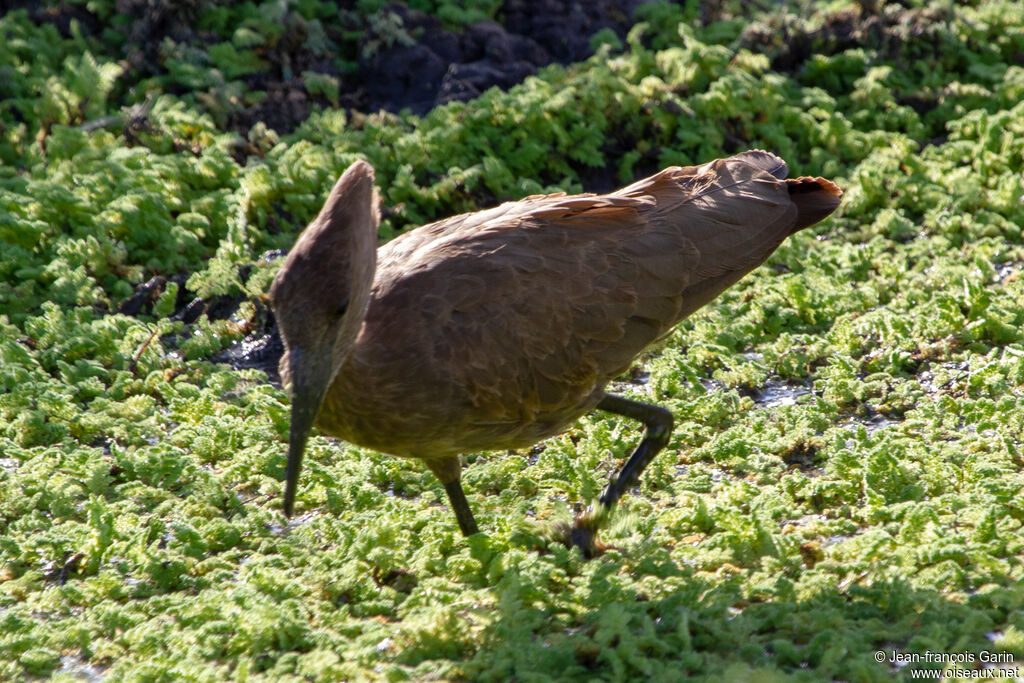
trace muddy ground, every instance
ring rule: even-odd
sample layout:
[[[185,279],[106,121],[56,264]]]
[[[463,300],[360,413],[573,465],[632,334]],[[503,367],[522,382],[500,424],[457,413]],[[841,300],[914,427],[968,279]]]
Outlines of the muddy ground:
[[[315,105],[332,106],[324,97],[311,95],[298,75],[307,70],[335,77],[340,83],[337,106],[368,112],[383,110],[398,112],[406,108],[420,115],[441,104],[472,99],[491,87],[509,88],[549,63],[574,63],[592,55],[590,36],[603,29],[611,29],[622,39],[632,24],[632,12],[643,0],[598,0],[593,2],[554,0],[507,0],[493,21],[480,21],[461,30],[446,29],[439,19],[396,2],[388,5],[371,23],[355,11],[355,0],[337,2],[337,21],[321,21],[326,37],[339,47],[341,57],[357,65],[351,73],[338,68],[333,60],[310,47],[308,22],[293,12],[285,20],[285,31],[275,45],[260,47],[260,55],[269,68],[239,77],[249,89],[267,92],[264,101],[229,113],[228,126],[244,134],[258,121],[281,133],[289,132],[306,119]],[[166,73],[159,46],[168,38],[178,44],[208,46],[222,41],[224,37],[193,30],[193,23],[203,3],[198,0],[117,0],[117,11],[131,20],[123,26],[127,83]],[[71,36],[73,22],[86,37],[104,31],[105,22],[80,4],[14,1],[0,3],[0,12],[25,7],[34,21],[52,23],[64,36]]]
[[[261,102],[240,105],[224,113],[224,125],[245,136],[258,121],[282,134],[292,131],[317,106],[336,106],[365,112],[410,110],[419,116],[446,102],[471,100],[492,86],[507,89],[548,64],[579,62],[592,54],[591,37],[601,29],[610,29],[622,40],[633,23],[633,12],[645,0],[506,0],[491,21],[482,21],[456,30],[443,27],[441,20],[393,1],[371,19],[357,12],[355,0],[337,1],[336,21],[321,21],[324,33],[340,54],[325,55],[311,46],[309,23],[295,12],[286,15],[283,32],[273,45],[260,46],[259,55],[268,68],[238,77],[248,90],[267,92]],[[769,56],[776,71],[796,73],[811,54],[832,54],[856,46],[872,46],[895,54],[909,37],[940,52],[944,10],[865,3],[859,12],[845,11],[829,16],[820,28],[809,31],[798,16],[780,12],[777,24],[750,24],[741,35],[742,46]],[[165,41],[204,48],[223,41],[225,37],[193,29],[196,17],[207,2],[203,0],[116,0],[116,11],[129,19],[117,29],[124,35],[125,86],[168,73],[160,50]],[[98,35],[112,25],[80,4],[17,0],[0,3],[0,12],[24,7],[35,21],[52,23],[64,36],[71,36],[74,23],[84,36]],[[300,75],[309,70],[339,79],[339,92],[336,102],[309,93]],[[701,3],[698,21],[705,24],[721,19],[719,3]],[[340,57],[353,68],[339,69],[335,57]],[[926,33],[934,33],[934,41],[919,39]]]

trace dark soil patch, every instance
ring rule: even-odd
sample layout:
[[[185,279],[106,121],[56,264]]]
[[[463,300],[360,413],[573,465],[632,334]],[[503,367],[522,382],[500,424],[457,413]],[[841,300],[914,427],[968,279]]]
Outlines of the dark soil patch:
[[[259,103],[237,104],[217,118],[246,138],[250,128],[259,121],[280,133],[289,132],[306,119],[314,106],[353,108],[364,112],[409,110],[421,116],[442,103],[470,100],[491,87],[509,88],[549,63],[573,63],[591,55],[590,36],[607,27],[623,38],[632,24],[631,13],[644,0],[597,0],[593,2],[554,0],[507,0],[493,21],[481,21],[457,31],[445,28],[439,19],[396,2],[386,6],[372,21],[356,12],[354,0],[340,0],[336,20],[322,22],[325,35],[342,53],[327,55],[311,47],[309,24],[296,12],[288,12],[281,35],[273,46],[260,46],[256,52],[269,68],[239,77],[248,90],[267,93]],[[201,0],[116,0],[116,11],[127,20],[121,29],[125,37],[124,59],[130,70],[122,81],[128,87],[140,80],[167,74],[163,53],[168,42],[205,49],[227,38],[192,28],[204,4]],[[107,24],[82,5],[17,1],[0,3],[3,10],[26,8],[34,22],[53,24],[66,38],[72,35],[72,23],[76,21],[84,35],[99,35]],[[308,92],[301,73],[314,72],[338,79],[339,91],[335,101]],[[356,65],[355,71],[342,71],[332,59],[338,57]]]
[[[901,62],[925,58],[941,59],[951,54],[949,22],[952,18],[952,10],[941,7],[906,8],[897,3],[888,3],[881,9],[874,3],[863,3],[859,10],[844,10],[827,16],[819,29],[810,29],[802,18],[792,14],[772,14],[767,22],[751,24],[741,35],[740,46],[769,56],[773,70],[782,72],[797,73],[806,61],[814,55],[831,56],[857,47],[875,49],[883,59]]]
[[[256,48],[267,69],[237,77],[249,92],[266,93],[258,102],[233,102],[225,111],[214,112],[219,122],[247,138],[250,128],[260,121],[280,134],[292,131],[316,106],[349,108],[365,112],[409,110],[421,116],[442,103],[471,100],[492,86],[507,89],[550,63],[573,63],[591,56],[590,38],[601,29],[611,29],[622,39],[632,24],[632,13],[644,0],[506,0],[492,21],[482,21],[455,31],[444,27],[439,19],[394,1],[372,18],[357,13],[355,0],[338,0],[336,19],[321,21],[325,36],[339,49],[328,55],[313,48],[309,23],[295,11],[287,13],[281,35],[273,44]],[[923,58],[947,60],[957,52],[947,29],[949,9],[866,2],[858,9],[831,14],[814,30],[803,17],[781,11],[747,27],[740,38],[740,46],[769,55],[774,70],[798,74],[812,54],[833,55],[858,46],[877,50],[882,58],[898,63]],[[125,35],[125,62],[130,68],[123,80],[124,86],[168,72],[161,51],[167,42],[205,49],[227,38],[192,28],[204,2],[200,0],[116,0],[116,10],[127,19],[120,29]],[[34,21],[52,23],[64,36],[71,36],[74,22],[85,35],[97,35],[110,25],[82,5],[18,0],[0,3],[0,9],[26,8]],[[338,95],[333,101],[308,91],[302,75],[305,71],[338,79]],[[920,113],[935,107],[934,96],[915,93],[906,101]],[[599,191],[618,184],[605,177],[586,184]],[[720,17],[702,3],[701,21],[706,24]],[[336,56],[353,66],[352,70],[338,69]]]
[[[14,0],[7,2],[0,2],[0,14],[23,8],[27,9],[32,20],[38,24],[47,23],[53,24],[63,36],[70,36],[72,22],[77,21],[85,34],[91,34],[101,29],[101,25],[98,19],[83,6],[75,5],[67,2],[53,3],[44,3]]]
[[[531,37],[510,32],[496,22],[485,21],[474,24],[461,33],[445,30],[439,19],[394,3],[384,11],[404,27],[409,36],[416,36],[415,42],[387,46],[361,59],[358,77],[368,100],[378,107],[394,111],[407,108],[418,114],[424,114],[437,105],[452,101],[472,99],[490,87],[508,88],[553,60],[551,55]],[[384,39],[372,33],[364,37],[362,54],[367,54],[367,46]]]
[[[552,62],[569,63],[583,60],[591,55],[590,36],[608,27],[621,37],[630,29],[632,11],[642,0],[586,2],[566,2],[555,0],[508,0],[499,12],[496,21],[480,21],[460,31],[445,29],[440,19],[392,2],[380,14],[388,19],[377,25],[400,26],[401,41],[372,26],[363,33],[358,52],[358,70],[352,74],[336,74],[341,80],[340,105],[366,111],[386,110],[396,112],[407,109],[421,116],[443,103],[472,100],[491,87],[508,89]],[[302,60],[299,53],[292,60]]]

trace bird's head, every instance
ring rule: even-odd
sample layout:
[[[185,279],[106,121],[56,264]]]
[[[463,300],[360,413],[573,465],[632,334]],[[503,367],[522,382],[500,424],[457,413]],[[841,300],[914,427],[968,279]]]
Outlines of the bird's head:
[[[377,232],[379,220],[378,200],[375,193],[373,167],[359,160],[346,170],[335,185],[319,214],[300,235],[270,287],[270,300],[285,349],[280,365],[282,380],[291,388],[292,404],[284,510],[286,515],[292,515],[299,471],[307,439],[328,388],[350,352],[361,327],[369,301],[375,267]]]

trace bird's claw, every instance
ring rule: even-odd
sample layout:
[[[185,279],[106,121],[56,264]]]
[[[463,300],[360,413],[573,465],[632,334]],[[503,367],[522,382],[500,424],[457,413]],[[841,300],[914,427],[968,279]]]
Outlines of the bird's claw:
[[[580,550],[584,558],[590,559],[601,555],[610,547],[602,543],[597,537],[597,530],[588,526],[583,526],[578,523],[572,527],[569,539],[570,543],[570,547],[575,546]]]
[[[565,522],[556,522],[552,528],[552,534],[555,539],[570,548],[575,547],[579,549],[584,558],[589,559],[602,555],[606,550],[615,548],[601,542],[597,537],[598,529],[597,518],[589,510],[578,515],[572,526]]]

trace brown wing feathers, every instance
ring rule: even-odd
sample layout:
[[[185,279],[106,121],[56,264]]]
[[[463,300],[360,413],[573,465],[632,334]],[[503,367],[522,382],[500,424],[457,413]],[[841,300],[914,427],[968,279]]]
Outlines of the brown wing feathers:
[[[763,150],[751,150],[739,154],[732,158],[766,172],[780,180],[785,179],[788,174],[788,165],[779,157]]]
[[[426,336],[445,348],[433,348],[433,356],[447,360],[443,365],[452,387],[472,387],[471,401],[488,419],[528,421],[528,413],[573,405],[627,366],[638,353],[672,329],[677,323],[766,259],[786,236],[823,218],[839,204],[840,190],[822,178],[785,179],[789,169],[779,157],[757,149],[698,167],[672,167],[609,195],[549,196],[509,203],[484,212],[454,217],[398,238],[381,250],[382,271],[394,266],[428,278],[414,289],[440,293],[450,311],[432,312],[422,319]],[[422,295],[410,290],[402,305],[418,306]],[[412,243],[420,231],[431,235],[420,244]],[[445,334],[428,334],[427,328],[445,326]],[[391,312],[395,314],[399,292],[392,292]],[[473,275],[473,285],[466,287],[465,275]]]
[[[841,192],[832,182],[819,178],[785,179],[789,168],[779,157],[761,150],[753,150],[729,159],[718,160],[697,168],[672,167],[613,194],[647,201],[639,208],[641,225],[625,217],[618,218],[622,235],[610,251],[624,262],[609,269],[594,282],[617,283],[617,288],[632,295],[630,302],[621,301],[610,310],[607,297],[596,303],[604,315],[596,315],[592,306],[574,319],[573,332],[590,336],[586,347],[603,371],[614,374],[624,369],[636,354],[669,331],[677,323],[765,260],[788,235],[827,216],[837,207]],[[584,222],[592,212],[584,212],[578,218]],[[593,328],[612,324],[600,332]]]

